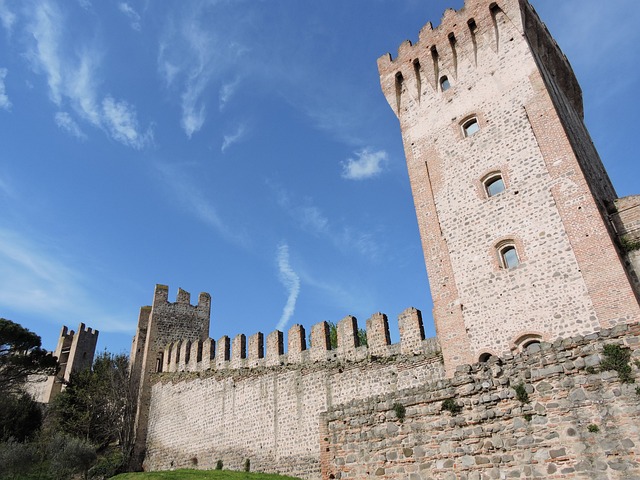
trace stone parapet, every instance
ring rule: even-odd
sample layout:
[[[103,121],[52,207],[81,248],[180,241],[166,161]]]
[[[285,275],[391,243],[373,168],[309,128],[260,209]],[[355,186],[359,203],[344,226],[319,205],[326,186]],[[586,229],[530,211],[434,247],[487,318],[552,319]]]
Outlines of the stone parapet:
[[[366,336],[368,345],[360,345],[359,330],[357,319],[349,315],[337,323],[337,347],[332,349],[330,341],[330,328],[328,322],[321,322],[311,327],[311,345],[308,349],[304,335],[304,327],[297,325],[292,326],[288,333],[288,352],[284,352],[283,333],[277,330],[267,335],[266,352],[264,346],[264,333],[258,332],[248,337],[244,334],[235,335],[232,344],[227,336],[223,337],[218,341],[218,348],[215,352],[215,343],[212,339],[200,340],[186,339],[172,342],[164,347],[164,372],[191,372],[219,369],[258,368],[277,365],[322,362],[358,361],[371,357],[394,357],[400,355],[436,355],[440,353],[440,347],[436,338],[425,339],[421,312],[414,308],[409,308],[399,315],[400,343],[391,345],[387,316],[381,313],[376,313],[366,321]],[[210,354],[197,354],[208,349]]]

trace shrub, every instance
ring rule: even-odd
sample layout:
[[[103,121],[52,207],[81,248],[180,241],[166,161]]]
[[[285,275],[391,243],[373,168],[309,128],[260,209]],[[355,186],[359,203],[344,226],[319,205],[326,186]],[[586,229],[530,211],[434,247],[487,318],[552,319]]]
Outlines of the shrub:
[[[532,420],[533,416],[532,414],[528,413],[526,414],[524,414],[524,419],[528,422],[530,422]]]
[[[620,238],[620,244],[623,251],[627,252],[631,252],[636,250],[640,250],[640,239],[633,239],[626,235]]]
[[[589,424],[587,428],[590,433],[598,433],[600,430],[598,426],[599,425],[593,424]]]
[[[39,462],[38,455],[33,444],[25,443],[19,443],[12,440],[0,444],[0,479],[25,478],[32,469],[34,464]]]
[[[601,369],[607,371],[613,370],[617,372],[619,378],[622,383],[634,383],[635,381],[633,377],[630,362],[631,352],[628,348],[624,348],[616,344],[608,344],[603,346],[603,354],[604,358],[601,362]]]
[[[403,422],[406,414],[406,409],[403,404],[398,403],[394,403],[392,407],[396,416],[401,423]]]
[[[528,393],[527,393],[525,384],[521,382],[517,385],[514,388],[516,394],[516,398],[522,403],[529,403],[530,399]]]
[[[98,459],[94,466],[89,469],[89,478],[98,479],[110,478],[119,473],[123,472],[125,468],[125,459],[122,451],[118,448],[110,448],[101,456]]]
[[[454,399],[452,398],[448,398],[443,401],[441,406],[441,410],[444,411],[449,411],[452,415],[456,415],[457,414],[462,410],[462,406],[458,405]]]
[[[59,478],[66,478],[78,473],[82,473],[86,477],[89,469],[97,458],[95,448],[89,443],[83,440],[61,434],[56,434],[49,442],[47,446],[47,456],[49,460],[49,470]]]

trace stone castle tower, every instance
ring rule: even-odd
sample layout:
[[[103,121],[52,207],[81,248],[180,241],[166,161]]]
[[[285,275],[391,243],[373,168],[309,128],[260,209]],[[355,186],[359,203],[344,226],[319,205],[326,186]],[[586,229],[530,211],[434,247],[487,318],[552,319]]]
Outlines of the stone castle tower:
[[[80,323],[77,332],[68,330],[67,326],[63,326],[54,355],[58,359],[60,370],[56,375],[48,377],[42,390],[37,393],[38,402],[49,403],[57,395],[61,392],[64,386],[70,379],[71,373],[91,368],[93,361],[99,333],[99,331],[86,328],[84,323]]]
[[[193,346],[203,348],[192,353],[200,361],[204,358],[211,358],[214,354],[211,343],[206,341],[209,335],[211,299],[209,294],[201,293],[195,306],[190,304],[190,294],[180,289],[175,303],[168,302],[168,287],[164,285],[156,285],[152,306],[141,307],[136,335],[133,340],[130,358],[131,380],[134,391],[137,391],[137,408],[135,424],[135,440],[133,466],[140,467],[144,456],[147,434],[151,389],[150,376],[154,373],[166,371],[169,364],[173,363],[182,366],[189,362]]]
[[[593,332],[619,324],[640,320],[640,309],[632,269],[627,267],[610,215],[615,212],[617,196],[584,125],[581,90],[569,63],[527,0],[468,0],[460,11],[447,10],[437,29],[428,24],[420,32],[418,44],[402,43],[396,59],[387,54],[378,60],[382,90],[399,120],[434,305],[433,315],[448,375],[460,364],[471,363],[508,351],[518,351],[531,343]],[[637,207],[639,197],[629,197]]]

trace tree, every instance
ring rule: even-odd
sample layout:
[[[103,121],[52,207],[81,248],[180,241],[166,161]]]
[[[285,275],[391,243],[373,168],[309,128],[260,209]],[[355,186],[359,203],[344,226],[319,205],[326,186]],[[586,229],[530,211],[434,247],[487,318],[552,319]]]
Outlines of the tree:
[[[30,375],[54,375],[57,370],[57,359],[48,352],[41,348],[41,340],[39,336],[18,324],[0,317],[0,392],[7,393],[16,393],[20,391]]]
[[[327,322],[329,327],[329,340],[331,349],[337,349],[338,345],[337,324],[333,322]],[[368,346],[366,330],[362,328],[358,328],[357,335],[359,346]],[[308,343],[311,347],[311,333],[310,331],[308,337]]]
[[[128,357],[123,354],[115,355],[105,351],[99,355],[94,362],[92,369],[72,373],[66,388],[56,397],[51,408],[51,420],[62,432],[95,444],[100,452],[110,444],[117,443],[122,452],[123,461],[127,462],[132,446],[132,428],[135,411],[135,397],[131,389],[129,378]]]
[[[5,442],[9,440],[13,440],[19,442],[23,442],[33,437],[35,433],[39,430],[42,424],[42,412],[40,407],[27,392],[4,395],[0,396],[0,441]]]

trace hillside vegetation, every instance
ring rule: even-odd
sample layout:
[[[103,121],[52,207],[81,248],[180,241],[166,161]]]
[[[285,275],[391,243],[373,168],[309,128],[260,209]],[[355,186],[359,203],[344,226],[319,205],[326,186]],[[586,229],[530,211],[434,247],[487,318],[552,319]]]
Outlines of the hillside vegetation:
[[[112,478],[112,480],[301,480],[296,478],[271,474],[255,473],[240,472],[224,470],[213,470],[209,471],[201,470],[177,470],[173,471],[152,472],[144,473],[127,473],[118,475]]]

